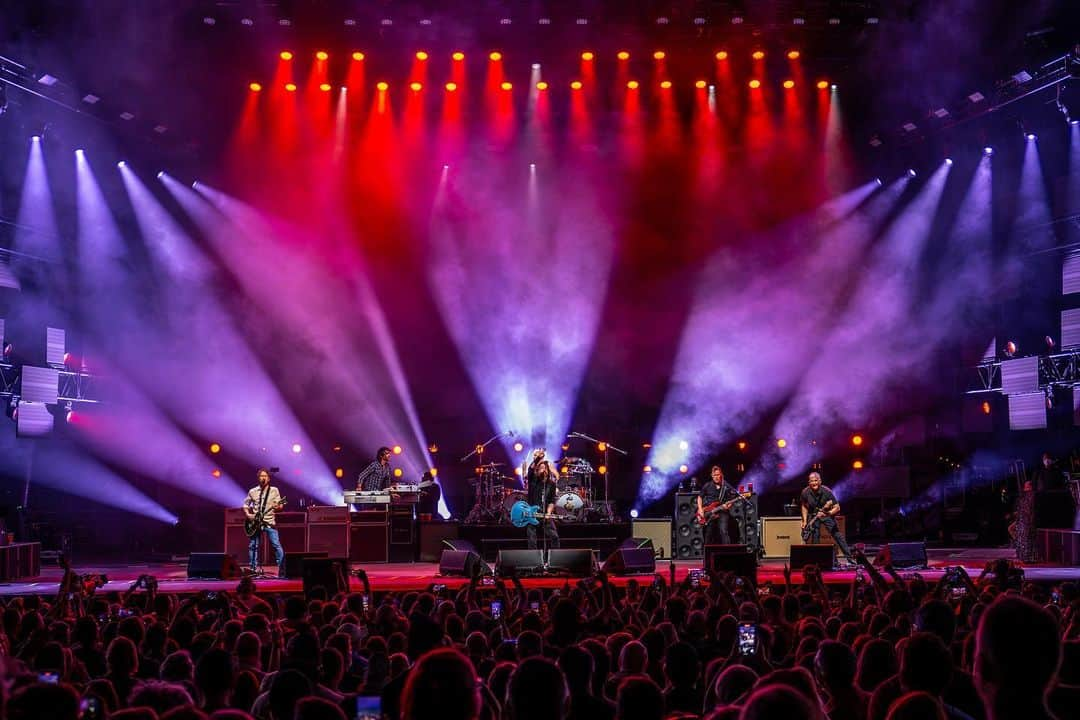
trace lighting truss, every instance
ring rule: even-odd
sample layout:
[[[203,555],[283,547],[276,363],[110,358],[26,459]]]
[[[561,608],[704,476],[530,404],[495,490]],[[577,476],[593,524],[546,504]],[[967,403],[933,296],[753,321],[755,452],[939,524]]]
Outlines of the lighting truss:
[[[1038,390],[1045,392],[1058,388],[1069,388],[1080,387],[1080,348],[1072,350],[1038,357]],[[1009,361],[989,360],[981,363],[969,369],[966,394],[1002,393],[1001,376],[1001,364]]]

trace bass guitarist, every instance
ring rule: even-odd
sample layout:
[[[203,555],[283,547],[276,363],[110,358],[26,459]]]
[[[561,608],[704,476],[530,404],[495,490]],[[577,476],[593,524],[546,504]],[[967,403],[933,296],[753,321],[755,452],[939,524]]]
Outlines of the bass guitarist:
[[[703,538],[706,545],[715,544],[731,544],[729,525],[732,518],[731,509],[739,499],[737,491],[726,484],[722,470],[719,466],[712,466],[711,471],[711,482],[705,484],[697,498],[697,521],[703,525]],[[735,543],[741,543],[743,534],[739,523],[736,519],[737,534],[735,538]]]
[[[823,485],[821,475],[816,471],[809,474],[807,487],[803,489],[800,498],[802,521],[802,532],[804,542],[816,543],[820,541],[820,527],[826,528],[848,562],[853,562],[850,550],[835,518],[840,512],[840,506],[831,488]]]
[[[265,534],[274,552],[279,578],[285,578],[284,558],[285,554],[280,542],[279,535],[275,525],[275,513],[284,507],[284,501],[278,489],[270,484],[271,476],[269,470],[261,467],[257,473],[258,485],[248,492],[244,505],[244,511],[247,521],[246,526],[250,528],[249,535],[249,566],[252,573],[258,572],[259,568],[258,560],[261,538]]]

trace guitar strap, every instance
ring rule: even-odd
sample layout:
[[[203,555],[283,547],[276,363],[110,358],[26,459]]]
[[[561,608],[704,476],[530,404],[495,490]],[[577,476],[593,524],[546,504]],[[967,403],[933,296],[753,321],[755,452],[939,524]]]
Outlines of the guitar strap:
[[[269,484],[262,488],[260,494],[259,508],[257,516],[260,522],[264,522],[264,515],[269,493]]]

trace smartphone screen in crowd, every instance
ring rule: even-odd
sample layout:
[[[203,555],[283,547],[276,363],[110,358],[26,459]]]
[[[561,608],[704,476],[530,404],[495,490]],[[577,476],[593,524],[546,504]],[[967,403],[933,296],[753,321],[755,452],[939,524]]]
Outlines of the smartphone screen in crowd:
[[[744,622],[739,624],[738,637],[738,645],[740,654],[746,656],[755,654],[757,645],[757,626],[753,623]]]
[[[493,600],[491,603],[491,609],[492,617],[495,621],[501,619],[502,607],[502,602],[498,600]]]
[[[381,720],[382,716],[381,703],[381,696],[366,696],[362,695],[356,697],[356,711],[355,720]]]

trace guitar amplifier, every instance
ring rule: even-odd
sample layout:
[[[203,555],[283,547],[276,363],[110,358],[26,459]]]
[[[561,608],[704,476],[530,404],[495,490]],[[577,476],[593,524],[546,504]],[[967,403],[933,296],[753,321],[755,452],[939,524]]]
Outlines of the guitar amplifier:
[[[355,562],[387,562],[389,555],[389,525],[386,511],[361,511],[352,513],[349,529],[349,559]]]
[[[790,546],[803,544],[801,533],[801,517],[771,516],[761,518],[762,538],[765,558],[788,558],[790,554]],[[819,543],[833,543],[831,535],[826,528],[822,527]],[[846,534],[846,522],[843,514],[836,517],[840,530]]]
[[[346,506],[325,506],[313,505],[308,507],[307,514],[308,524],[322,523],[347,523],[349,518],[349,508]]]

